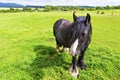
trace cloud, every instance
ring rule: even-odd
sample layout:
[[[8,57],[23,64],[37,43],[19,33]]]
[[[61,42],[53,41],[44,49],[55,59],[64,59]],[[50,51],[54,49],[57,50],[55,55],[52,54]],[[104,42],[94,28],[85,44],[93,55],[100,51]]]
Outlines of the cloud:
[[[100,6],[113,5],[120,5],[119,2],[120,4],[120,0],[0,0],[0,2],[5,2],[9,3],[7,2],[12,3],[17,3],[27,5],[48,5],[46,4],[53,5],[71,5],[75,6],[76,5],[81,6],[85,5],[83,6],[87,5],[85,6],[89,5],[87,6]]]

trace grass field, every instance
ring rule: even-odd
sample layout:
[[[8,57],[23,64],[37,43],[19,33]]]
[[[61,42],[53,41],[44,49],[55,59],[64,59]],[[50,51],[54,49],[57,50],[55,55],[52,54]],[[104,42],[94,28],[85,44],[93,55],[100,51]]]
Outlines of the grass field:
[[[85,61],[87,64],[87,69],[85,70],[79,70],[80,73],[78,78],[76,79],[69,75],[68,70],[70,66],[71,62],[71,57],[68,53],[62,52],[64,53],[57,53],[55,50],[55,46],[56,46],[54,38],[52,29],[54,22],[58,19],[63,18],[72,21],[72,12],[34,12],[28,13],[30,12],[20,13],[0,13],[0,80],[119,80],[120,78],[120,17],[119,15],[111,16],[109,12],[106,11],[108,14],[100,15],[95,13],[97,12],[88,12],[91,14],[92,26],[93,29],[92,42],[89,47],[85,54]],[[86,15],[86,12],[79,12],[75,15]],[[117,11],[118,14],[120,14],[120,11]]]

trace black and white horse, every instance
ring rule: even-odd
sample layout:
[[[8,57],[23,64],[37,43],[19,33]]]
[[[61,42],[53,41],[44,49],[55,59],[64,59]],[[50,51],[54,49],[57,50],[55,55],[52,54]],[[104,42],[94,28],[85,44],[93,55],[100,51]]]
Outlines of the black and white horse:
[[[57,48],[56,46],[57,51],[60,51],[60,47],[64,46],[62,47],[65,48],[69,48],[69,52],[72,56],[72,64],[69,70],[70,74],[74,76],[75,77],[77,77],[78,73],[78,67],[82,68],[80,69],[85,69],[86,67],[86,65],[84,61],[84,54],[86,50],[87,49],[89,44],[90,44],[91,40],[92,33],[91,20],[90,14],[87,14],[86,18],[85,16],[82,16],[78,17],[74,14],[76,13],[73,13],[73,18],[74,22],[71,23],[70,21],[62,19],[60,19],[56,21],[53,27],[53,32],[56,40]],[[78,54],[79,56],[78,60],[76,60],[76,57]]]

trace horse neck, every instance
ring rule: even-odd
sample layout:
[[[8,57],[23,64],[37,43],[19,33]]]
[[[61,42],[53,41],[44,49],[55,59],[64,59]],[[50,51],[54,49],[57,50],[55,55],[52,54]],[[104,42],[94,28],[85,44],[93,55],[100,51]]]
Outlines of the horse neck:
[[[74,23],[72,23],[68,26],[67,35],[68,39],[67,37],[68,41],[67,40],[68,44],[68,47],[70,47],[72,43],[71,41],[73,41],[72,38],[72,33],[73,35],[72,31],[74,26]]]

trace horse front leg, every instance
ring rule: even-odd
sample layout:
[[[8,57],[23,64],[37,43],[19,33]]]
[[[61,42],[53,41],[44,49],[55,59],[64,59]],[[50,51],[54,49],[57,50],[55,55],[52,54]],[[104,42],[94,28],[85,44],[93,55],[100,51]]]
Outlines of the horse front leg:
[[[82,53],[79,55],[79,56],[77,64],[79,68],[80,67],[83,71],[84,68],[85,70],[87,66],[84,61],[84,56],[85,50],[80,52]]]
[[[76,56],[72,56],[72,64],[69,70],[69,73],[76,78],[77,78],[79,72],[78,71],[76,59]]]

